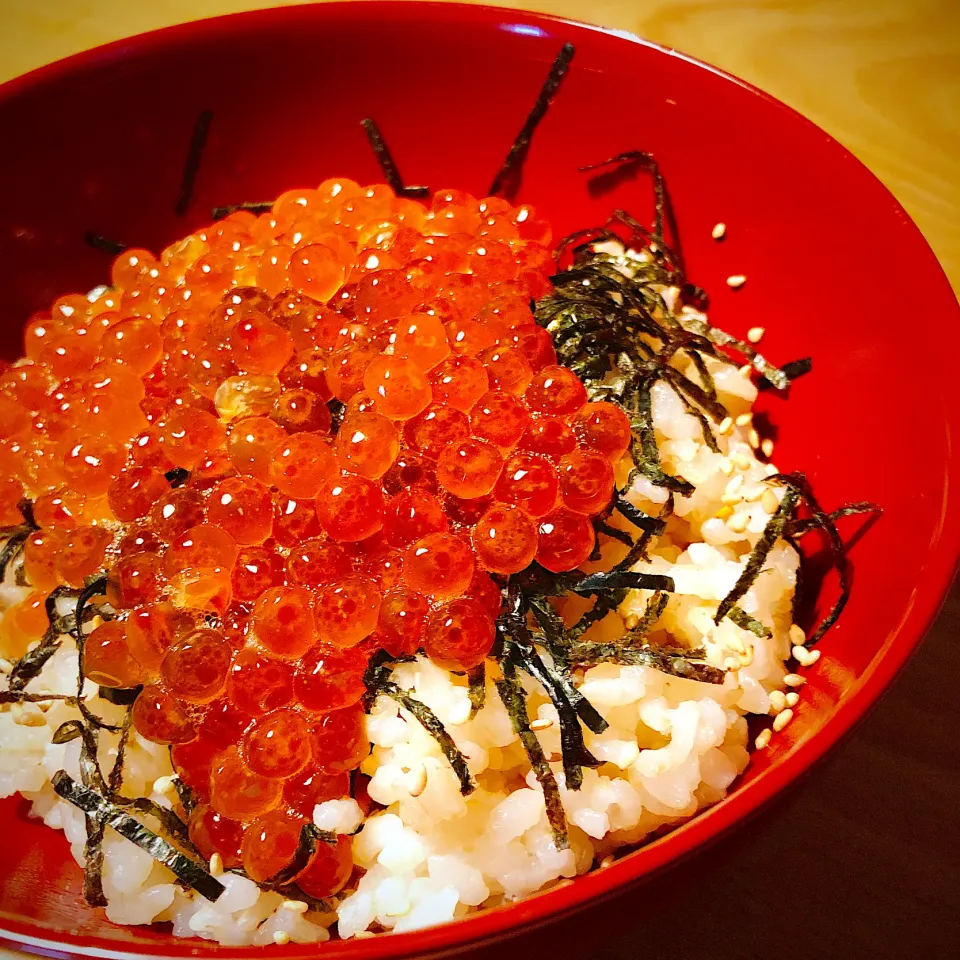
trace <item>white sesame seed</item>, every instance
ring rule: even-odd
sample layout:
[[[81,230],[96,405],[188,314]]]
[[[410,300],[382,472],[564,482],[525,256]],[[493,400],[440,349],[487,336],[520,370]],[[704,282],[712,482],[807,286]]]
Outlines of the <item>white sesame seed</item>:
[[[639,624],[640,620],[639,615],[633,612],[630,612],[623,616],[623,623],[627,630],[632,630]]]
[[[278,945],[285,945],[291,942],[290,934],[283,930],[276,930],[273,935],[273,941]]]
[[[725,435],[731,432],[733,425],[733,421],[731,417],[726,417],[720,423],[717,431],[719,435]]]
[[[735,652],[739,654],[745,653],[746,649],[742,640],[737,635],[732,635],[727,641],[727,646]]]
[[[724,493],[727,495],[731,495],[738,491],[743,483],[743,474],[738,474],[727,482]]]
[[[769,694],[770,706],[774,713],[779,713],[785,708],[786,702],[785,693],[780,690],[774,690]]]
[[[791,672],[784,677],[783,682],[790,687],[797,687],[801,686],[806,682],[806,678],[800,675]]]
[[[612,865],[616,861],[612,855],[608,855],[602,859],[599,865],[599,869],[604,869]]]
[[[419,764],[418,769],[411,774],[410,787],[408,791],[410,796],[413,798],[419,797],[425,789],[427,784],[427,769],[423,764]]]
[[[767,438],[761,442],[761,450],[764,456],[768,457],[768,458],[772,456],[774,449],[774,440]]]
[[[155,780],[153,784],[153,792],[163,795],[174,791],[173,778],[170,776],[164,776]]]
[[[808,661],[808,650],[803,646],[798,644],[793,646],[791,652],[794,659],[802,665],[806,666]]]
[[[743,377],[748,377],[752,374],[753,368],[751,364],[745,364],[739,368],[738,367],[738,371]]]
[[[743,498],[746,503],[754,503],[760,500],[767,488],[760,484],[758,484],[744,491]]]
[[[751,459],[744,453],[737,451],[736,453],[732,454],[730,458],[739,470],[745,471],[749,469],[751,465]]]
[[[772,724],[774,732],[779,732],[784,729],[787,724],[793,719],[793,710],[788,708],[778,713],[774,719]]]
[[[753,327],[748,330],[747,337],[748,341],[752,343],[758,343],[763,337],[765,333],[765,328],[759,326]]]
[[[299,914],[305,914],[308,909],[308,905],[306,902],[298,900],[284,900],[281,905],[283,909]]]
[[[749,519],[747,515],[743,513],[734,513],[726,522],[727,527],[734,533],[741,534],[745,532],[749,523]]]
[[[768,728],[764,728],[758,735],[755,740],[755,745],[756,749],[761,750],[768,746],[772,736],[771,730]]]
[[[735,422],[736,426],[740,427],[749,425],[752,421],[753,412],[746,412],[748,413],[741,414],[736,417]]]
[[[722,222],[718,222],[713,228],[711,232],[712,239],[720,240],[725,236],[726,230],[726,225]]]
[[[821,650],[808,650],[807,661],[806,666],[811,666],[819,660],[821,656]]]
[[[209,866],[211,876],[217,877],[223,874],[223,861],[221,855],[215,852],[211,855]]]
[[[796,624],[792,624],[789,629],[788,634],[789,638],[794,645],[801,645],[805,643],[806,637],[802,628]]]
[[[748,434],[748,442],[752,448],[757,449],[760,445],[760,438],[756,429],[751,427],[751,428]]]
[[[768,464],[763,465],[763,472],[766,477],[771,477],[775,475],[779,472],[777,466],[771,463],[766,463]]]
[[[779,501],[774,491],[768,488],[763,494],[760,499],[760,504],[763,510],[768,514],[772,515],[776,513],[779,507]]]
[[[729,458],[723,457],[719,464],[720,471],[726,476],[731,476],[734,470],[734,466],[732,462]]]
[[[800,699],[799,694],[794,691],[790,691],[792,692],[787,693],[785,698],[785,702],[788,707],[792,707],[796,706]]]
[[[726,280],[727,285],[733,289],[738,289],[744,285],[747,279],[745,275],[731,275]]]
[[[554,725],[554,721],[550,718],[538,718],[530,723],[530,729],[536,731],[548,729]]]

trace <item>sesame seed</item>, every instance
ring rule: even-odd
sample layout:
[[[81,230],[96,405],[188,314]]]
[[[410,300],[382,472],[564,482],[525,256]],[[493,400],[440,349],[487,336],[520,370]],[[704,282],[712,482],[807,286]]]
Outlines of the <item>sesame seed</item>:
[[[786,705],[785,693],[780,690],[773,690],[769,695],[771,709],[776,713],[782,712]]]
[[[278,945],[285,945],[291,942],[290,936],[286,931],[278,930],[273,933],[273,941]]]
[[[726,280],[727,285],[733,289],[739,289],[744,285],[747,279],[745,275],[731,275]]]
[[[740,427],[749,425],[752,421],[752,411],[736,416],[735,422],[736,426]]]
[[[821,650],[808,650],[807,662],[806,666],[811,666],[819,660],[821,656]]]
[[[733,635],[727,642],[727,646],[739,654],[745,653],[745,647],[742,640],[737,636]]]
[[[792,624],[789,629],[788,634],[790,641],[795,645],[801,645],[805,643],[806,637],[802,628],[796,624]]]
[[[775,514],[779,508],[780,503],[774,491],[768,488],[763,494],[760,499],[760,505],[765,512],[771,515]]]
[[[761,450],[764,456],[768,457],[768,458],[772,456],[774,449],[774,440],[767,438],[761,442]]]
[[[785,702],[788,707],[792,707],[796,706],[799,701],[799,695],[796,691],[792,691],[787,693],[785,698]]]
[[[426,788],[428,776],[426,767],[421,763],[417,769],[411,776],[411,785],[409,789],[409,795],[413,798],[419,797]]]
[[[743,478],[742,474],[738,474],[728,481],[724,491],[726,495],[732,495],[743,485]]]
[[[759,484],[750,488],[744,492],[743,498],[745,502],[752,503],[759,501],[767,488]]]
[[[793,718],[793,710],[788,708],[778,713],[774,719],[772,724],[774,732],[781,732],[786,726]]]
[[[751,464],[750,458],[744,453],[738,451],[730,456],[730,458],[739,470],[745,471],[749,469]]]
[[[612,865],[615,861],[613,855],[608,855],[602,859],[599,865],[599,869],[603,869],[608,867]]]
[[[759,750],[764,749],[770,742],[772,735],[770,728],[764,728],[758,735],[755,740],[755,747]]]
[[[771,477],[775,475],[779,472],[778,468],[773,463],[768,463],[763,466],[763,472],[766,477]]]
[[[738,372],[745,377],[749,377],[753,370],[752,364],[745,364],[739,368],[738,367]]]
[[[308,905],[306,902],[298,900],[284,900],[281,905],[283,909],[299,914],[305,914],[308,909]]]
[[[640,620],[639,615],[633,612],[631,612],[622,617],[623,623],[627,630],[632,630],[639,624]]]
[[[538,718],[530,723],[530,729],[536,731],[548,729],[554,725],[554,721],[550,718]]]
[[[760,445],[760,438],[756,429],[751,427],[751,428],[748,434],[748,442],[752,448],[757,449]]]
[[[742,513],[736,513],[726,521],[727,527],[734,533],[742,534],[746,531],[749,521],[748,515]]]
[[[806,678],[800,675],[791,672],[784,677],[783,682],[790,687],[797,687],[801,686],[806,682]]]
[[[161,795],[169,793],[174,790],[173,782],[173,778],[169,776],[164,776],[155,780],[153,784],[153,791]]]
[[[725,417],[718,426],[718,434],[723,435],[729,434],[731,432],[733,425],[733,421],[731,417]]]
[[[759,326],[753,327],[748,330],[747,337],[748,341],[752,343],[758,343],[763,337],[765,333],[765,328]]]
[[[733,507],[730,505],[725,505],[715,512],[715,518],[719,520],[725,520],[732,516],[733,512]]]
[[[224,867],[222,858],[220,854],[215,852],[212,855],[210,859],[209,866],[210,874],[215,877],[222,875]]]
[[[802,665],[806,666],[808,661],[808,651],[803,645],[794,645],[791,651],[793,658]]]
[[[720,471],[726,476],[731,476],[734,470],[734,466],[732,462],[729,458],[723,457],[719,464]]]
[[[712,238],[716,240],[722,240],[726,233],[726,225],[722,222],[718,222],[713,228],[711,232]]]

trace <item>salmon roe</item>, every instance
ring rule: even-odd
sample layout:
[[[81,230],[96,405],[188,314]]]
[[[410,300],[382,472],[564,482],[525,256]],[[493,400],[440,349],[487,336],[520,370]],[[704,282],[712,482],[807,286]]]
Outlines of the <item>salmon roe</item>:
[[[193,234],[156,256],[144,250],[126,250],[112,265],[112,287],[94,297],[65,296],[27,325],[24,361],[0,371],[0,524],[21,525],[20,501],[31,501],[36,524],[24,541],[24,569],[34,589],[0,619],[0,654],[21,657],[47,626],[45,602],[56,587],[78,590],[104,569],[114,617],[88,629],[81,666],[87,678],[103,687],[139,691],[131,711],[134,728],[146,740],[170,747],[174,769],[201,801],[189,815],[189,837],[200,853],[266,882],[290,866],[315,804],[351,794],[350,776],[369,754],[364,698],[370,654],[426,655],[443,668],[464,672],[482,662],[494,646],[505,578],[537,563],[555,572],[577,569],[595,549],[593,519],[609,506],[615,466],[631,443],[630,421],[614,403],[589,403],[581,380],[558,362],[551,335],[536,323],[529,303],[549,290],[551,230],[530,208],[442,189],[425,205],[342,179],[283,194],[266,214],[239,213]],[[354,871],[350,839],[343,836],[318,848],[295,882],[308,897],[327,897],[341,890]]]

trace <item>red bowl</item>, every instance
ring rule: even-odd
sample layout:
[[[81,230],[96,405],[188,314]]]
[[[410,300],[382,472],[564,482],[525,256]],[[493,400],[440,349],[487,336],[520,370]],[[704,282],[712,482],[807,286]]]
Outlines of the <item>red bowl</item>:
[[[632,148],[653,151],[668,177],[692,280],[711,291],[714,322],[735,332],[766,326],[765,352],[779,361],[812,355],[815,369],[792,389],[788,403],[765,393],[762,406],[779,430],[777,463],[806,471],[825,504],[868,498],[884,506],[884,516],[853,549],[856,589],[840,625],[827,636],[794,720],[752,763],[727,799],[683,826],[604,869],[548,892],[427,931],[325,945],[328,957],[393,957],[449,951],[535,925],[616,891],[702,845],[784,789],[852,727],[895,676],[930,625],[953,574],[960,537],[956,444],[960,415],[952,357],[960,347],[958,305],[933,254],[903,209],[862,165],[817,127],[756,89],[703,64],[627,35],[548,17],[483,7],[402,3],[345,3],[254,12],[182,26],[109,45],[47,67],[0,87],[1,181],[0,238],[4,353],[16,356],[26,316],[64,292],[88,289],[108,278],[109,257],[83,245],[85,229],[156,250],[204,222],[212,205],[265,198],[339,174],[367,183],[383,179],[358,122],[368,114],[378,121],[407,180],[485,194],[562,41],[577,45],[573,67],[533,143],[519,196],[551,219],[557,235],[602,221],[614,205],[648,215],[649,185],[624,182],[611,195],[591,196],[577,167]],[[7,848],[0,862],[0,924],[10,941],[63,956],[204,956],[221,952],[216,944],[112,925],[80,902],[80,877],[61,835],[25,819],[22,802],[0,803]],[[193,121],[205,107],[215,112],[190,212],[181,219],[173,210]],[[289,945],[272,951],[281,958],[316,957],[318,949]],[[716,221],[728,223],[727,239],[718,244],[709,234]],[[738,293],[723,282],[738,272],[750,278]],[[258,949],[229,949],[232,957],[263,957]]]

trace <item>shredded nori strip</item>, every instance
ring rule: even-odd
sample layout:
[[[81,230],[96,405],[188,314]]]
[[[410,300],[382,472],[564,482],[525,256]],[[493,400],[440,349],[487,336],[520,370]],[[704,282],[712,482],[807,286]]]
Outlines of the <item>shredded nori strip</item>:
[[[271,211],[275,201],[245,201],[235,204],[213,207],[211,210],[211,218],[216,221],[224,218],[236,212],[245,211],[258,215]]]
[[[628,631],[622,642],[628,646],[633,646],[637,641],[645,638],[659,619],[669,602],[669,595],[662,591],[655,591],[647,601],[643,614],[636,625]]]
[[[868,514],[881,514],[883,509],[873,502],[863,501],[854,503],[846,504],[836,510],[830,512],[826,515],[834,522],[848,516]],[[815,518],[808,518],[804,519],[795,519],[788,523],[784,532],[784,537],[798,538],[813,530],[822,528],[822,523]]]
[[[225,887],[201,866],[174,848],[171,844],[92,790],[78,784],[65,771],[61,770],[52,777],[52,785],[57,794],[86,813],[88,818],[99,825],[111,827],[122,836],[134,843],[172,871],[179,879],[206,899],[214,902],[223,894]]]
[[[390,151],[377,125],[373,119],[368,117],[361,121],[371,147],[380,166],[387,183],[398,196],[413,198],[421,198],[429,195],[429,189],[425,186],[405,186],[402,178]]]
[[[532,109],[510,149],[488,192],[492,196],[502,195],[511,201],[519,189],[522,167],[529,151],[533,135],[548,110],[552,98],[559,88],[567,72],[575,51],[574,46],[569,42],[564,44],[553,63],[542,88]]]
[[[22,553],[26,542],[30,534],[30,530],[19,530],[8,538],[0,551],[0,583],[5,581],[9,565],[17,559]]]
[[[199,802],[196,795],[191,787],[178,776],[173,777],[173,784],[185,813],[189,817]]]
[[[174,209],[177,216],[184,216],[188,210],[193,197],[195,183],[213,117],[213,111],[206,109],[200,113],[195,123],[184,165],[179,194]]]
[[[657,591],[675,592],[674,580],[669,576],[625,570],[618,568],[607,572],[601,572],[589,575],[570,585],[571,591],[581,595],[589,595],[603,590],[620,589],[647,589]]]
[[[75,696],[59,694],[45,693],[29,693],[21,691],[0,690],[0,704],[27,703],[45,702],[56,700],[63,701],[69,705],[75,705],[77,699]]]
[[[9,690],[14,691],[20,691],[41,672],[47,661],[56,653],[60,646],[60,640],[50,642],[42,642],[39,646],[28,652],[16,662],[13,670],[9,676]]]
[[[107,238],[91,230],[87,230],[84,234],[84,243],[90,247],[104,252],[112,256],[117,256],[123,253],[128,248],[127,244]]]
[[[396,701],[417,719],[424,728],[437,742],[441,750],[453,769],[460,783],[461,793],[466,796],[473,792],[476,786],[471,777],[465,758],[443,725],[428,706],[417,700],[406,691],[402,690],[392,681],[384,681],[379,684],[377,692],[387,695]]]
[[[533,771],[543,791],[547,816],[552,829],[554,841],[558,849],[567,849],[569,845],[566,820],[555,776],[547,761],[539,740],[530,727],[525,694],[509,661],[503,663],[503,678],[496,681],[498,693],[510,717],[512,726],[522,743]]]
[[[782,364],[780,369],[785,376],[792,382],[800,377],[810,373],[812,368],[812,362],[811,358],[804,358]],[[763,376],[757,384],[757,389],[761,391],[772,389],[777,385]]]
[[[723,599],[719,605],[713,622],[718,624],[747,592],[755,581],[776,541],[780,538],[787,522],[792,517],[799,498],[799,492],[793,485],[789,485],[776,513],[768,521],[760,538],[752,551],[745,567],[733,588]]]
[[[653,647],[648,645],[640,647],[625,647],[617,643],[602,643],[578,642],[570,646],[568,653],[571,662],[586,665],[592,665],[603,662],[647,666],[669,675],[714,684],[722,683],[726,672],[705,663],[694,662],[705,653],[701,650],[679,650]]]
[[[772,635],[772,631],[760,621],[752,617],[738,605],[734,605],[727,611],[726,616],[736,625],[741,628],[750,632],[759,638],[766,638]]]
[[[474,718],[484,705],[486,692],[486,663],[482,662],[474,667],[468,672],[469,698],[471,706],[470,719]]]
[[[825,533],[830,546],[834,567],[838,576],[840,593],[827,615],[806,639],[805,646],[811,646],[817,643],[822,637],[838,620],[850,597],[851,581],[849,565],[844,544],[834,521],[822,508],[812,492],[805,476],[799,473],[773,475],[769,480],[783,484],[786,490],[783,503],[791,496],[802,499],[812,513],[812,518]]]
[[[164,474],[164,477],[172,488],[176,488],[184,485],[190,479],[190,471],[182,467],[175,467]]]
[[[122,705],[127,706],[133,704],[142,689],[142,684],[134,688],[112,688],[100,686],[98,696],[102,699],[115,705]]]
[[[337,844],[337,834],[322,830],[312,823],[306,823],[302,827],[297,848],[291,861],[282,871],[271,878],[271,884],[277,887],[283,887],[293,882],[298,874],[302,872],[307,866],[317,849],[317,844],[321,842],[333,844]]]

